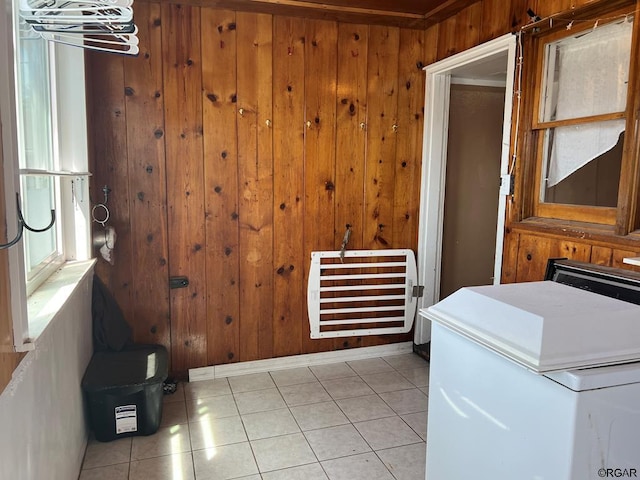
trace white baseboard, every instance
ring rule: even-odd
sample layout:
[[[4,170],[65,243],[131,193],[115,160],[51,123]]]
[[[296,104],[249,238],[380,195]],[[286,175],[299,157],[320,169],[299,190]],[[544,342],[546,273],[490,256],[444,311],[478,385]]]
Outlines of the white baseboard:
[[[300,367],[310,366],[388,356],[412,353],[413,349],[413,341],[385,345],[366,347],[299,355],[213,366],[189,369],[189,382],[241,375],[250,374]]]

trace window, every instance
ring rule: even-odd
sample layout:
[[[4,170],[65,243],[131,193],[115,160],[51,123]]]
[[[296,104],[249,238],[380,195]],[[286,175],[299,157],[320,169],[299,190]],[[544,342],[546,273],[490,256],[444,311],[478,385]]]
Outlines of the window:
[[[537,217],[554,218],[617,226],[621,229],[619,212],[627,207],[622,199],[629,198],[634,182],[623,181],[622,175],[625,163],[638,161],[627,154],[625,129],[632,107],[628,100],[630,88],[630,63],[634,22],[633,16],[619,12],[606,15],[610,22],[584,21],[575,25],[539,35],[533,42],[538,70],[533,74],[536,87],[531,109],[532,156],[535,160],[535,180],[532,186],[533,215]]]
[[[33,349],[33,340],[44,328],[41,312],[28,303],[28,298],[54,273],[69,260],[85,260],[90,258],[90,236],[86,118],[84,72],[84,53],[82,49],[46,42],[19,22],[15,0],[12,16],[0,15],[0,110],[2,125],[3,173],[7,211],[7,234],[10,240],[15,237],[18,214],[16,199],[20,198],[20,210],[27,224],[36,229],[46,227],[51,222],[51,210],[55,211],[55,222],[52,229],[37,234],[24,229],[22,240],[8,249],[11,280],[11,307],[14,326],[14,344],[17,351]]]
[[[52,47],[44,40],[27,29],[19,29],[16,41],[16,105],[20,182],[21,209],[26,222],[33,228],[40,229],[50,224],[50,210],[59,211],[56,206],[60,204],[60,178],[49,174],[60,170],[58,157],[54,149],[52,90],[51,74],[50,70],[54,53]],[[28,294],[33,291],[65,260],[62,242],[62,221],[58,221],[46,232],[38,232],[24,231],[25,264]]]

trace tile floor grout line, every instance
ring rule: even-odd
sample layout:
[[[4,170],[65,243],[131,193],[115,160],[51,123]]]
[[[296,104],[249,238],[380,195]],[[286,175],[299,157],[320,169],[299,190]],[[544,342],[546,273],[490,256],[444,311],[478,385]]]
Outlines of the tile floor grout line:
[[[367,453],[373,452],[378,460],[385,466],[385,470],[395,479],[401,478],[393,474],[387,465],[382,459],[379,453],[384,451],[416,445],[424,445],[426,441],[420,433],[421,429],[416,429],[420,424],[419,416],[417,420],[411,419],[412,423],[416,424],[415,428],[399,413],[395,410],[389,402],[382,397],[383,394],[414,390],[421,392],[428,398],[428,394],[424,392],[421,388],[428,388],[428,384],[426,387],[420,387],[415,383],[423,383],[419,379],[414,382],[409,378],[401,373],[400,368],[406,371],[413,370],[417,371],[409,376],[413,378],[422,378],[420,372],[416,372],[422,368],[409,363],[400,364],[397,368],[386,361],[384,357],[375,357],[376,362],[381,360],[392,369],[378,372],[374,367],[371,371],[367,371],[367,367],[363,364],[362,368],[358,367],[363,373],[359,373],[347,362],[336,362],[335,366],[339,364],[345,366],[348,370],[352,375],[324,379],[324,381],[339,380],[354,378],[373,391],[370,393],[336,399],[326,388],[321,379],[322,375],[318,376],[309,366],[303,367],[310,371],[312,376],[307,378],[314,378],[314,381],[302,381],[304,375],[290,384],[282,385],[278,385],[272,371],[266,372],[273,385],[266,388],[262,388],[255,390],[250,389],[245,392],[234,392],[228,378],[225,378],[238,416],[242,426],[242,430],[246,439],[240,442],[234,442],[226,445],[232,445],[247,442],[251,448],[252,456],[258,472],[256,475],[261,478],[263,474],[285,470],[317,464],[319,465],[323,473],[329,480],[333,480],[330,476],[328,471],[309,441],[308,436],[310,432],[323,430],[345,426],[350,426],[358,435],[358,436],[369,449],[369,452],[354,453],[325,460],[326,461],[342,459],[346,459]],[[258,463],[256,454],[245,423],[245,417],[253,413],[264,413],[286,409],[298,428],[298,432],[287,434],[274,435],[264,438],[274,438],[301,433],[301,437],[312,452],[315,461],[310,462],[305,461],[299,465],[290,466],[262,472]],[[355,424],[369,421],[380,420],[380,418],[374,419],[364,420],[354,423],[347,415],[345,410],[338,402],[342,400],[355,399],[368,396],[389,408],[393,415],[381,418],[388,418],[399,417],[401,421],[400,424],[408,428],[417,438],[416,440],[405,444],[382,448],[375,450],[370,443],[360,432]],[[299,420],[294,416],[292,411],[295,407],[312,405],[325,402],[325,400],[318,400],[317,395],[311,394],[312,403],[303,403],[300,405],[289,405],[281,389],[287,387],[299,387],[303,385],[312,383],[320,385],[322,392],[328,396],[328,400],[337,407],[337,409],[345,418],[346,423],[341,425],[331,425],[303,431]],[[274,388],[285,405],[280,407],[257,412],[240,413],[237,395],[249,392],[260,392]],[[391,390],[383,392],[378,392],[362,377],[386,373],[393,373],[405,381],[412,386],[408,388],[397,388],[395,387]],[[187,411],[186,429],[189,438],[186,447],[191,457],[194,479],[197,479],[195,464],[194,447],[192,435],[193,426]],[[127,465],[127,478],[132,478],[133,448],[134,448],[133,441],[136,439],[130,438],[130,443],[128,447],[129,455],[129,461],[121,463]],[[186,412],[187,408],[187,388],[181,389],[182,402]],[[196,401],[202,397],[198,395],[192,395],[192,401]],[[411,412],[405,415],[419,414],[428,410],[421,410],[418,412]],[[82,464],[84,466],[87,454],[87,449],[85,449]],[[429,363],[424,361],[424,365],[428,374]],[[220,395],[207,395],[201,398],[216,397]],[[145,460],[162,457],[165,455],[158,455]],[[290,393],[294,393],[297,388],[293,388]],[[82,475],[83,470],[81,466],[80,475]],[[403,402],[400,397],[397,402]],[[391,382],[395,383],[392,376]],[[291,380],[283,380],[285,383]],[[385,385],[381,383],[383,390]],[[402,410],[402,406],[397,407]],[[97,468],[106,468],[104,467],[94,467]],[[292,369],[300,367],[292,367]],[[313,414],[313,408],[311,410]]]

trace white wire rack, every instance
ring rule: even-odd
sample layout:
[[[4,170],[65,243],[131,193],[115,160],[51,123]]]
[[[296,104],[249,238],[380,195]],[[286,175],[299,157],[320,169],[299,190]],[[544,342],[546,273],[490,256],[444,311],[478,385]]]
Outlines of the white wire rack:
[[[20,32],[23,37],[30,36],[33,31],[46,40],[87,49],[136,56],[139,52],[137,29],[133,21],[132,0],[20,0]]]
[[[414,289],[417,285],[417,272],[414,252],[409,249],[390,249],[388,250],[364,250],[346,251],[342,259],[339,251],[312,252],[308,286],[308,312],[310,324],[311,338],[322,338],[407,333],[411,330],[417,307],[417,299],[414,295]]]

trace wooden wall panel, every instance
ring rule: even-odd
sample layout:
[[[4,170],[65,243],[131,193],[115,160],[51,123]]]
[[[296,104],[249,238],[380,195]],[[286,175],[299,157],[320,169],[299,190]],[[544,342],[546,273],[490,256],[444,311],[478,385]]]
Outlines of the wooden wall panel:
[[[530,235],[520,235],[519,248],[518,247],[517,265],[516,282],[521,282],[538,281],[543,280],[547,264],[547,260],[550,256],[553,246],[553,240]]]
[[[482,17],[482,2],[477,2],[463,10],[455,16],[439,24],[438,56],[438,60],[440,60],[473,47],[480,43],[480,32]]]
[[[304,212],[316,212],[315,215],[304,215],[304,246],[303,255],[304,263],[301,267],[303,274],[303,305],[302,318],[307,318],[306,288],[310,262],[310,252],[333,248],[335,235],[336,137],[336,115],[338,28],[336,23],[317,20],[306,20],[305,29],[305,104],[304,169]],[[302,321],[302,351],[311,352],[331,350],[333,343],[332,339],[310,340],[310,326],[308,321]]]
[[[589,262],[591,255],[591,245],[583,243],[564,240],[556,240],[553,244],[549,252],[549,258],[566,258],[579,261]]]
[[[502,271],[501,278],[501,283],[512,283],[516,282],[518,261],[518,254],[520,235],[513,233],[506,233],[503,246]]]
[[[128,167],[127,176],[129,186],[131,223],[131,252],[135,252],[132,273],[132,323],[135,342],[161,344],[170,349],[170,308],[169,303],[166,181],[164,139],[164,97],[162,93],[162,60],[160,6],[155,4],[142,3],[136,6],[136,15],[144,20],[138,22],[141,55],[136,58],[125,58],[124,67]]]
[[[504,33],[505,25],[509,25],[511,12],[509,8],[505,8],[505,2],[502,0],[484,0],[481,2],[482,8],[482,21],[479,36],[480,43],[483,43],[489,40],[497,37]]]
[[[95,252],[98,257],[95,271],[109,288],[127,319],[133,319],[133,310],[131,294],[132,276],[132,253],[131,226],[129,208],[129,190],[127,156],[127,122],[125,98],[124,60],[121,56],[94,54],[87,55],[86,69],[93,80],[92,87],[91,115],[94,133],[91,169],[94,175],[90,182],[90,198],[93,205],[105,202],[103,187],[107,186],[109,190],[107,205],[110,215],[107,225],[115,227],[117,235],[117,250],[113,252],[114,266],[110,265]],[[101,226],[94,222],[92,226],[94,232],[104,230]]]
[[[365,164],[365,213],[363,229],[364,236],[363,247],[369,249],[392,248],[393,238],[396,159],[397,133],[399,129],[398,120],[398,74],[400,33],[398,28],[371,26],[369,34],[367,103],[367,154]],[[349,341],[343,342],[343,346],[367,346],[376,345],[383,341],[379,336],[363,336]]]
[[[205,260],[204,183],[202,128],[202,101],[200,27],[200,9],[196,7],[162,4],[162,36],[165,103],[165,129],[167,182],[169,249],[169,275],[174,276],[188,276],[189,287],[171,290],[171,328],[173,369],[179,371],[207,364],[207,332],[206,297],[208,290],[206,283]]]
[[[240,348],[238,358],[245,358],[244,351],[257,352],[258,358],[270,358],[273,354],[273,217],[273,122],[272,89],[273,71],[272,64],[273,20],[270,15],[258,15],[238,12],[236,16],[238,27],[237,89],[238,107],[244,109],[245,114],[237,117],[238,125],[238,169],[240,181],[239,207],[240,235],[240,310],[239,333]]]
[[[393,217],[393,230],[392,244],[394,248],[406,248],[417,244],[418,226],[416,219],[419,215],[420,197],[420,185],[414,180],[421,177],[423,120],[425,81],[425,75],[422,70],[424,50],[424,32],[412,30],[401,30],[399,42],[399,58],[403,60],[398,66],[398,105],[397,109],[398,129],[396,137],[394,202]]]
[[[593,246],[591,252],[591,257],[589,262],[598,265],[611,266],[613,250],[609,247]]]
[[[335,184],[335,235],[333,248],[340,249],[347,225],[351,226],[351,234],[347,249],[359,249],[363,247],[364,213],[364,170],[366,154],[367,88],[367,67],[369,27],[364,25],[339,24],[338,29],[337,74],[336,161]]]
[[[204,184],[206,239],[207,351],[208,364],[224,363],[236,359],[239,345],[239,317],[238,178],[236,110],[237,99],[236,94],[236,26],[235,11],[203,9],[201,13],[202,48],[202,88]]]
[[[398,76],[399,30],[391,27],[372,26],[370,28],[368,60],[367,115],[367,151],[365,179],[365,197],[364,249],[391,248],[393,236],[393,199],[395,191],[395,168],[396,134],[398,128]]]
[[[304,161],[305,97],[305,23],[303,19],[283,17],[275,17],[274,22],[273,79],[274,139],[274,301],[273,317],[274,356],[290,355],[300,353],[302,346],[302,319],[306,318],[303,295],[306,290],[303,282],[304,272],[309,262],[304,253],[303,227],[305,214],[304,189]],[[247,359],[257,358],[257,351],[255,355],[249,355]]]

